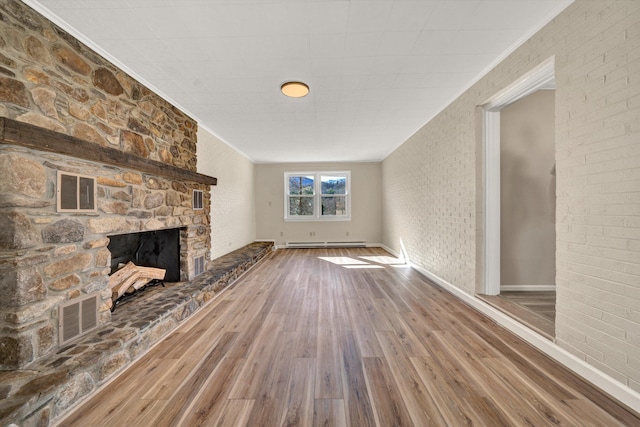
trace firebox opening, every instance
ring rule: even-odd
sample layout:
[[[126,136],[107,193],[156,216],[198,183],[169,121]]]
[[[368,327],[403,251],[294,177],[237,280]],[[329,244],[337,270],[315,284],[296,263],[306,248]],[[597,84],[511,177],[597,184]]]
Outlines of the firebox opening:
[[[161,268],[166,270],[165,281],[170,282],[180,282],[180,228],[169,229],[109,236],[110,240],[108,247],[111,253],[111,274],[118,270],[120,266],[130,261],[139,266]]]

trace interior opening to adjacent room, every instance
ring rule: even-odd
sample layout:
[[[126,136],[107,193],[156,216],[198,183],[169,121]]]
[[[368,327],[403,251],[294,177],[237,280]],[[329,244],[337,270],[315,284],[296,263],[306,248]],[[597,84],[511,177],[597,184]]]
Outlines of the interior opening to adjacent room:
[[[536,305],[520,307],[521,298],[507,300],[492,298],[505,291],[535,291],[554,292],[555,286],[555,122],[552,114],[541,114],[536,121],[525,112],[534,105],[553,107],[554,71],[554,58],[551,57],[482,104],[482,206],[484,215],[482,251],[483,273],[478,292],[497,307],[550,338],[554,336],[554,306],[540,305],[541,310],[536,313]]]

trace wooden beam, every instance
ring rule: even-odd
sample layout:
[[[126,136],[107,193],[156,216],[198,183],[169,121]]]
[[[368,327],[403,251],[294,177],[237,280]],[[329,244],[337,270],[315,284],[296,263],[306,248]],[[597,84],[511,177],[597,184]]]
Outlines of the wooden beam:
[[[57,153],[80,159],[97,162],[171,178],[211,185],[217,185],[217,178],[209,176],[161,162],[148,159],[112,148],[102,146],[68,135],[0,116],[0,143],[25,147],[36,150]]]

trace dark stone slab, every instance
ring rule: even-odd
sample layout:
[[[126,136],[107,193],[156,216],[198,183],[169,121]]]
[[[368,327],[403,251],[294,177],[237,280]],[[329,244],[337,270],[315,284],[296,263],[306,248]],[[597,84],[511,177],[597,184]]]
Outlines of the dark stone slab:
[[[17,397],[24,396],[45,395],[54,390],[65,382],[68,376],[68,372],[63,370],[59,371],[54,371],[50,373],[36,377],[21,387],[16,394]]]
[[[42,300],[46,297],[46,287],[40,274],[35,267],[25,269],[9,271],[0,273],[0,305],[12,307],[23,306],[30,303]]]
[[[112,95],[118,96],[124,92],[124,90],[115,76],[111,71],[105,68],[100,68],[94,71],[92,78],[94,85],[99,88]]]
[[[0,249],[7,250],[12,250],[29,248],[34,246],[39,242],[35,231],[30,221],[24,214],[16,212],[9,212],[7,213],[3,213],[4,218],[3,222],[3,226],[0,230]]]
[[[42,235],[44,243],[69,243],[83,241],[84,237],[84,226],[78,221],[70,219],[63,219],[52,224],[46,227],[42,230]]]

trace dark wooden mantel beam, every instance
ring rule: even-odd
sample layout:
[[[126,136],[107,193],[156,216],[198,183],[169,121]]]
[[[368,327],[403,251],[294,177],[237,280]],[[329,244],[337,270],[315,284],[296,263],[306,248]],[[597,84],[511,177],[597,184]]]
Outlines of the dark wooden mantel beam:
[[[209,176],[171,165],[123,152],[113,148],[100,146],[81,139],[26,123],[20,122],[0,116],[0,143],[21,146],[36,150],[62,154],[76,158],[135,170],[156,175],[211,185],[217,185],[217,178]]]

